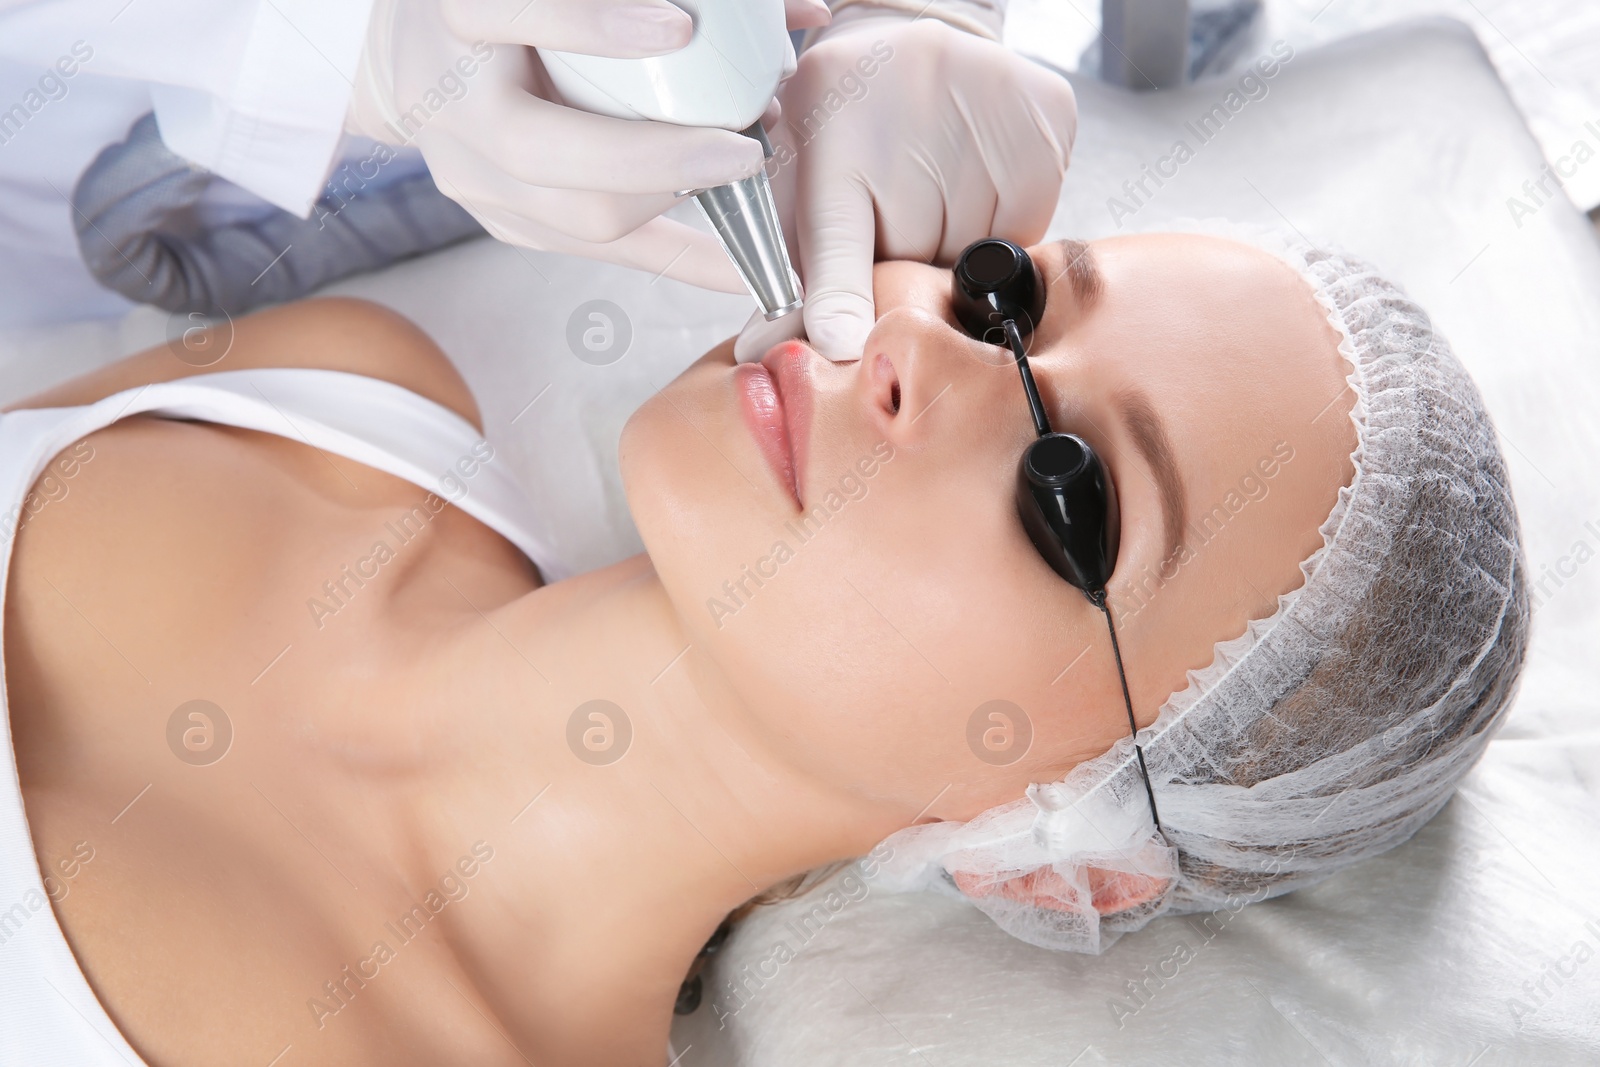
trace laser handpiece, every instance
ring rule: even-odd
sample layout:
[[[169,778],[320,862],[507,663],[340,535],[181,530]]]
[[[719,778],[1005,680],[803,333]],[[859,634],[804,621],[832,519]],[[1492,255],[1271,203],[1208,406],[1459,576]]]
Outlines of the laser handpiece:
[[[694,19],[694,33],[688,46],[667,55],[638,59],[619,59],[546,49],[537,50],[552,81],[570,106],[619,118],[644,119],[738,131],[759,141],[768,160],[773,148],[759,122],[783,78],[794,72],[796,59],[786,28],[783,0],[675,0]],[[800,285],[790,259],[768,177],[765,171],[726,185],[694,191],[695,199],[767,320],[779,318],[801,307]]]
[[[799,282],[791,264],[767,173],[763,169],[752,176],[730,184],[695,192],[695,198],[767,320],[777,319],[803,306]],[[760,141],[766,158],[770,159],[774,152],[764,129],[758,122],[741,132]]]

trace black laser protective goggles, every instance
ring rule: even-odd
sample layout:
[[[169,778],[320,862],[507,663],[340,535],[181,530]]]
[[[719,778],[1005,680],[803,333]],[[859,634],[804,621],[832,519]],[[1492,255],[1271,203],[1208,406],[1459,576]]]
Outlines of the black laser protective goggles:
[[[1029,255],[1013,242],[991,237],[970,244],[957,259],[952,276],[952,303],[957,320],[969,334],[980,341],[1009,348],[1017,365],[1038,437],[1025,450],[1017,466],[1016,501],[1022,523],[1036,549],[1056,573],[1083,593],[1106,618],[1132,733],[1138,732],[1105,587],[1116,559],[1117,497],[1102,460],[1087,442],[1075,434],[1053,432],[1028,362],[1024,342],[1042,318],[1047,289]],[[1159,817],[1141,746],[1134,742],[1155,828],[1160,831]]]

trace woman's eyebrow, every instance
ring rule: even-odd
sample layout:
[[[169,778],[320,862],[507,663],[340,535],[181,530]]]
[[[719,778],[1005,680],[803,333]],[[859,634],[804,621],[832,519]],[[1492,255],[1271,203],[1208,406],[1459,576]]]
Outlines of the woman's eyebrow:
[[[1066,265],[1062,273],[1066,274],[1075,298],[1080,308],[1086,310],[1093,306],[1100,294],[1103,284],[1096,260],[1087,242],[1066,237],[1055,243],[1062,253]],[[1052,284],[1060,277],[1059,273],[1048,281]]]
[[[1182,534],[1187,525],[1186,494],[1164,422],[1157,413],[1148,395],[1141,390],[1130,388],[1120,393],[1117,399],[1119,412],[1127,425],[1135,445],[1153,474],[1162,506],[1166,549],[1163,561],[1177,555],[1182,545]]]

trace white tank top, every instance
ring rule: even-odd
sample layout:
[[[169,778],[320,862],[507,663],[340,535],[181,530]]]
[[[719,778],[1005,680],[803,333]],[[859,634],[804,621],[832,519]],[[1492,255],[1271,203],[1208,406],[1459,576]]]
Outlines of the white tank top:
[[[402,387],[367,377],[327,370],[276,368],[219,372],[131,389],[80,407],[25,410],[0,415],[0,607],[6,591],[16,530],[29,490],[55,457],[83,437],[130,415],[146,414],[247,428],[299,441],[406,480],[442,496],[514,544],[553,582],[572,573],[530,531],[536,528],[529,499],[505,464],[476,464],[465,494],[449,490],[462,482],[446,480],[459,461],[483,445],[482,436],[459,415]],[[9,701],[0,672],[0,732],[5,756],[0,762],[0,1067],[125,1067],[144,1064],[113,1024],[80,970],[52,910],[23,809],[9,718]]]

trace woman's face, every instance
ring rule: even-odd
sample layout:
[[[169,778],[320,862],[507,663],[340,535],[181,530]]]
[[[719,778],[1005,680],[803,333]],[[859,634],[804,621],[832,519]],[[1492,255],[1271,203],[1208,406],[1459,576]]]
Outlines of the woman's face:
[[[1019,457],[1035,435],[1018,372],[1008,352],[966,336],[951,314],[949,270],[897,261],[875,268],[878,320],[859,362],[833,365],[798,342],[775,348],[762,363],[735,367],[728,344],[703,357],[636,413],[622,436],[621,464],[633,514],[655,567],[697,646],[715,660],[748,707],[750,728],[785,759],[834,786],[918,813],[959,820],[1021,795],[1028,782],[1053,780],[1129,731],[1103,614],[1045,564],[1022,528],[1013,495]],[[1355,438],[1338,336],[1300,277],[1266,253],[1222,239],[1189,235],[1144,235],[1030,248],[1048,290],[1045,315],[1029,344],[1031,364],[1054,429],[1083,436],[1105,460],[1121,514],[1109,593],[1138,722],[1146,726],[1189,671],[1210,663],[1213,645],[1276,609],[1276,597],[1300,585],[1299,564],[1321,544],[1318,528],[1350,477]]]

